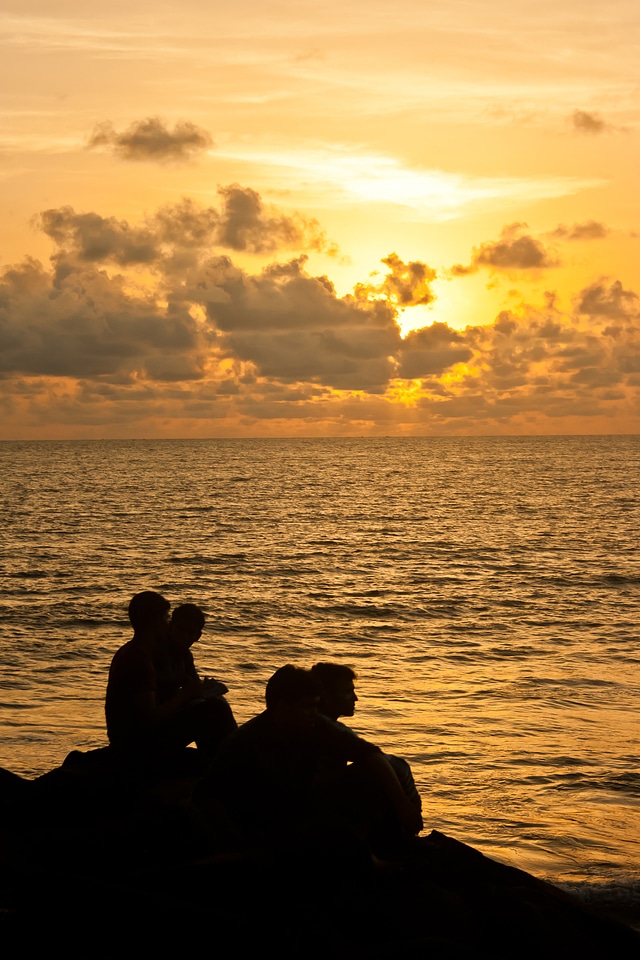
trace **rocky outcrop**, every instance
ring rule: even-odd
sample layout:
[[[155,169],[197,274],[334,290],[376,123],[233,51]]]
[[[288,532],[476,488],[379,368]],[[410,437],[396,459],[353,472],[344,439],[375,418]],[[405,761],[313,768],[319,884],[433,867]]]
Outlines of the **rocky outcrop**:
[[[103,956],[135,950],[188,953],[195,948],[240,957],[396,958],[406,956],[439,958],[514,957],[640,957],[640,938],[633,930],[591,911],[556,888],[520,870],[497,863],[468,846],[435,831],[414,841],[397,862],[376,863],[338,835],[305,837],[282,848],[252,849],[237,847],[220,824],[211,823],[190,800],[196,779],[185,775],[150,781],[117,771],[107,750],[71,754],[61,767],[32,782],[0,770],[0,811],[2,815],[2,881],[0,885],[0,938],[16,948],[64,949],[66,955]]]

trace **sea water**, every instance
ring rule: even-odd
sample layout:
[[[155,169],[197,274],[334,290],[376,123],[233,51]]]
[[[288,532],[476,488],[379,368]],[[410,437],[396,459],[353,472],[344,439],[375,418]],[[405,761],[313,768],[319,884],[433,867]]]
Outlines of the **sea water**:
[[[130,634],[125,609],[137,590],[157,589],[175,604],[191,600],[204,606],[208,624],[195,652],[200,671],[224,679],[239,723],[262,710],[265,681],[278,665],[333,660],[355,668],[359,701],[351,724],[358,733],[410,761],[423,799],[425,823],[493,855],[597,900],[616,899],[640,920],[640,637],[640,561],[638,552],[640,437],[616,437],[0,442],[0,587],[1,621],[0,766],[32,778],[59,764],[70,750],[105,745],[103,702],[109,659]]]

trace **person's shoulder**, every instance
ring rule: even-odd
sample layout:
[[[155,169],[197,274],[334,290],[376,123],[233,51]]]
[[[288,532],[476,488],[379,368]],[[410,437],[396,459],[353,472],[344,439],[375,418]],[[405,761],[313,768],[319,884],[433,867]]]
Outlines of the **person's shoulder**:
[[[228,743],[242,743],[252,741],[267,734],[270,729],[270,721],[266,710],[239,726],[229,738]]]
[[[378,747],[366,740],[360,737],[349,727],[337,720],[332,719],[323,715],[319,715],[316,722],[315,727],[318,737],[329,745],[336,745],[357,755],[362,755],[368,752],[380,752]]]
[[[323,715],[319,715],[319,718],[324,725],[328,725],[338,732],[345,732],[355,735],[352,729],[340,721]]]
[[[239,726],[238,731],[246,731],[246,732],[263,728],[269,725],[269,719],[268,712],[265,710],[263,711]]]
[[[338,720],[333,719],[322,714],[318,714],[315,726],[316,728],[325,732],[330,735],[356,738],[360,739],[356,733],[349,727],[345,724]]]
[[[125,662],[136,656],[136,646],[132,640],[130,640],[117,649],[112,658],[111,663],[112,668]]]
[[[244,757],[252,756],[269,737],[269,722],[265,711],[242,724],[227,737],[218,752],[217,761],[220,766],[230,762],[235,764]]]
[[[154,667],[150,653],[133,639],[132,639],[119,648],[114,655],[111,662],[110,671],[110,676],[142,672],[146,674],[155,674]]]

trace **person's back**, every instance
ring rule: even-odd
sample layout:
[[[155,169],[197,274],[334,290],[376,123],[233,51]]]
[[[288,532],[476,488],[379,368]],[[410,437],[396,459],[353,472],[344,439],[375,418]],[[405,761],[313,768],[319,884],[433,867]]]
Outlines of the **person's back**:
[[[134,631],[134,637],[116,652],[110,666],[105,703],[105,712],[108,736],[111,745],[118,750],[133,750],[143,745],[153,734],[156,722],[157,679],[153,656],[167,637],[170,604],[161,595],[152,591],[145,591],[134,596],[129,605],[129,618]]]

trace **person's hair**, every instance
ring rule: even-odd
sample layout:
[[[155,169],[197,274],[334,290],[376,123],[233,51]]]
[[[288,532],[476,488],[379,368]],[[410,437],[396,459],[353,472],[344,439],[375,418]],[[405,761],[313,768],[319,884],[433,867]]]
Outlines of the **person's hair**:
[[[193,628],[202,630],[205,623],[205,616],[200,607],[192,603],[185,603],[175,608],[172,614],[171,623],[183,628]]]
[[[135,631],[144,629],[154,619],[159,616],[167,614],[170,609],[170,602],[160,594],[154,591],[144,591],[134,595],[129,604],[128,613],[131,624]]]
[[[317,680],[322,690],[329,692],[333,690],[337,684],[354,681],[356,678],[356,672],[350,667],[345,665],[327,662],[320,662],[311,667],[311,673]]]
[[[319,688],[318,683],[311,671],[288,664],[278,669],[267,682],[265,694],[267,709],[271,709],[279,704],[292,704],[297,701],[309,698],[315,698],[319,696]]]

